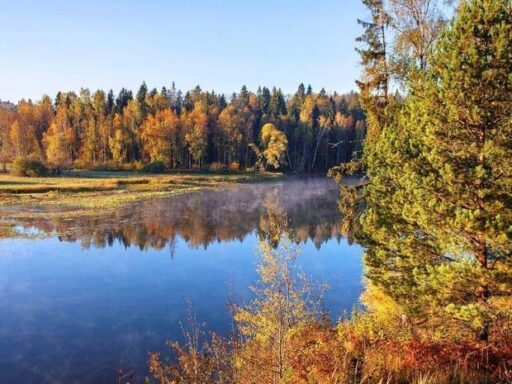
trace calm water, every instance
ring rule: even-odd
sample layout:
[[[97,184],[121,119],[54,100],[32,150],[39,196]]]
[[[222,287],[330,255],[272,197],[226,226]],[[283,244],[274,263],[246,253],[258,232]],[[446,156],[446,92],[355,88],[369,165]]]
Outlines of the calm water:
[[[331,181],[324,178],[253,185],[219,191],[209,191],[148,201],[124,208],[107,218],[85,218],[69,220],[42,220],[23,223],[23,231],[49,233],[47,237],[34,240],[0,240],[0,383],[115,383],[115,368],[135,369],[139,383],[146,374],[148,351],[166,351],[165,340],[183,338],[179,322],[186,322],[188,300],[198,320],[205,322],[208,329],[223,334],[230,328],[227,301],[244,302],[251,297],[249,286],[256,281],[257,240],[267,238],[277,222],[303,250],[298,262],[309,277],[330,286],[325,298],[325,306],[336,317],[356,304],[361,288],[361,248],[350,244],[340,234],[340,216],[336,207],[337,189]]]

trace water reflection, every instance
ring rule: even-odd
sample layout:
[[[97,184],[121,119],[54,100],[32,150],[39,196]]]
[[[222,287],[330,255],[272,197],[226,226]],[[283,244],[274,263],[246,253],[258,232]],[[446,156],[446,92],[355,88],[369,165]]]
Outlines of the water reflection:
[[[337,190],[335,183],[325,179],[308,179],[261,184],[221,190],[208,190],[185,195],[162,198],[145,201],[117,210],[112,217],[85,217],[69,219],[32,219],[20,223],[27,231],[34,227],[41,231],[58,234],[60,240],[73,242],[79,240],[84,248],[112,246],[117,240],[126,247],[136,246],[141,249],[162,249],[168,245],[172,248],[178,235],[193,247],[206,247],[213,242],[240,240],[255,230],[260,238],[279,238],[279,233],[271,233],[271,228],[282,227],[284,223],[293,241],[301,243],[311,239],[317,247],[331,238],[341,239],[341,215],[336,208]]]
[[[231,325],[226,303],[231,300],[246,301],[251,295],[249,288],[256,280],[257,245],[260,237],[278,243],[282,231],[287,230],[294,241],[301,244],[300,266],[313,280],[329,284],[324,306],[335,316],[350,310],[357,301],[361,290],[361,249],[350,245],[340,235],[340,215],[337,208],[337,187],[329,179],[289,180],[277,183],[251,185],[223,190],[214,190],[141,202],[119,210],[109,217],[86,217],[69,219],[27,220],[20,224],[27,230],[54,233],[46,238],[24,239],[5,239],[0,241],[0,383],[115,383],[115,370],[120,366],[136,370],[139,384],[147,371],[148,351],[166,351],[165,340],[181,340],[180,322],[187,322],[186,300],[191,300],[196,317],[207,324],[208,329],[224,335]]]

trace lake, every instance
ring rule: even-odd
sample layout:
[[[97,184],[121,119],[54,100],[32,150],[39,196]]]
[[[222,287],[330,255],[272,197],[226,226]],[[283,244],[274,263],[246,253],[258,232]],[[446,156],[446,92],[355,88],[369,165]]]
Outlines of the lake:
[[[324,304],[334,318],[349,312],[358,301],[362,286],[361,247],[348,242],[341,234],[341,217],[337,207],[337,188],[333,180],[314,178],[244,185],[221,190],[209,190],[139,202],[119,209],[113,215],[64,219],[36,219],[20,222],[19,230],[35,238],[0,239],[0,383],[116,383],[116,369],[135,370],[138,383],[147,375],[147,360],[149,351],[167,351],[165,343],[170,339],[183,340],[181,324],[187,322],[187,306],[206,329],[225,335],[231,327],[227,306],[229,302],[245,302],[251,298],[250,286],[256,282],[257,247],[260,239],[267,239],[276,222],[302,252],[296,262],[311,280],[329,285]]]

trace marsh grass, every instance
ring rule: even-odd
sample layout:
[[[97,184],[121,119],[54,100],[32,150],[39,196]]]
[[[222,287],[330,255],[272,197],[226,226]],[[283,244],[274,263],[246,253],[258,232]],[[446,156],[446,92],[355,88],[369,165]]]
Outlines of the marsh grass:
[[[203,189],[226,187],[232,185],[276,179],[282,174],[203,174],[197,173],[153,174],[145,174],[137,172],[87,171],[71,171],[62,176],[28,178],[9,174],[0,174],[0,216],[5,219],[11,219],[37,217],[51,217],[60,216],[70,217],[107,214],[114,209],[133,202],[149,198],[197,191]],[[8,229],[1,230],[7,233]]]
[[[0,221],[0,239],[3,238],[11,238],[16,237],[17,233],[15,229],[15,225],[14,222],[8,221]]]

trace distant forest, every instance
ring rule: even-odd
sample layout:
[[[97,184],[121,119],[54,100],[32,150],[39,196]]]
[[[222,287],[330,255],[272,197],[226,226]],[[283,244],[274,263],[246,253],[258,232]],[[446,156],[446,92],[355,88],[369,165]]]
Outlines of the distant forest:
[[[41,161],[55,169],[83,168],[94,169],[113,169],[126,165],[139,165],[157,161],[162,162],[170,169],[198,169],[211,167],[237,169],[250,169],[256,165],[262,126],[269,122],[286,135],[287,145],[279,167],[283,170],[297,172],[323,172],[340,163],[349,161],[360,152],[365,130],[364,116],[357,93],[329,94],[323,89],[317,92],[301,84],[295,94],[285,96],[279,88],[260,87],[255,94],[243,86],[239,93],[234,93],[227,100],[226,95],[203,91],[199,86],[185,94],[173,85],[169,88],[149,89],[144,82],[135,94],[124,88],[116,95],[111,91],[98,90],[93,93],[87,89],[81,89],[78,95],[73,92],[59,92],[53,100],[47,95],[37,102],[22,100],[17,104],[0,103],[0,162],[5,164],[17,158],[29,158]]]

